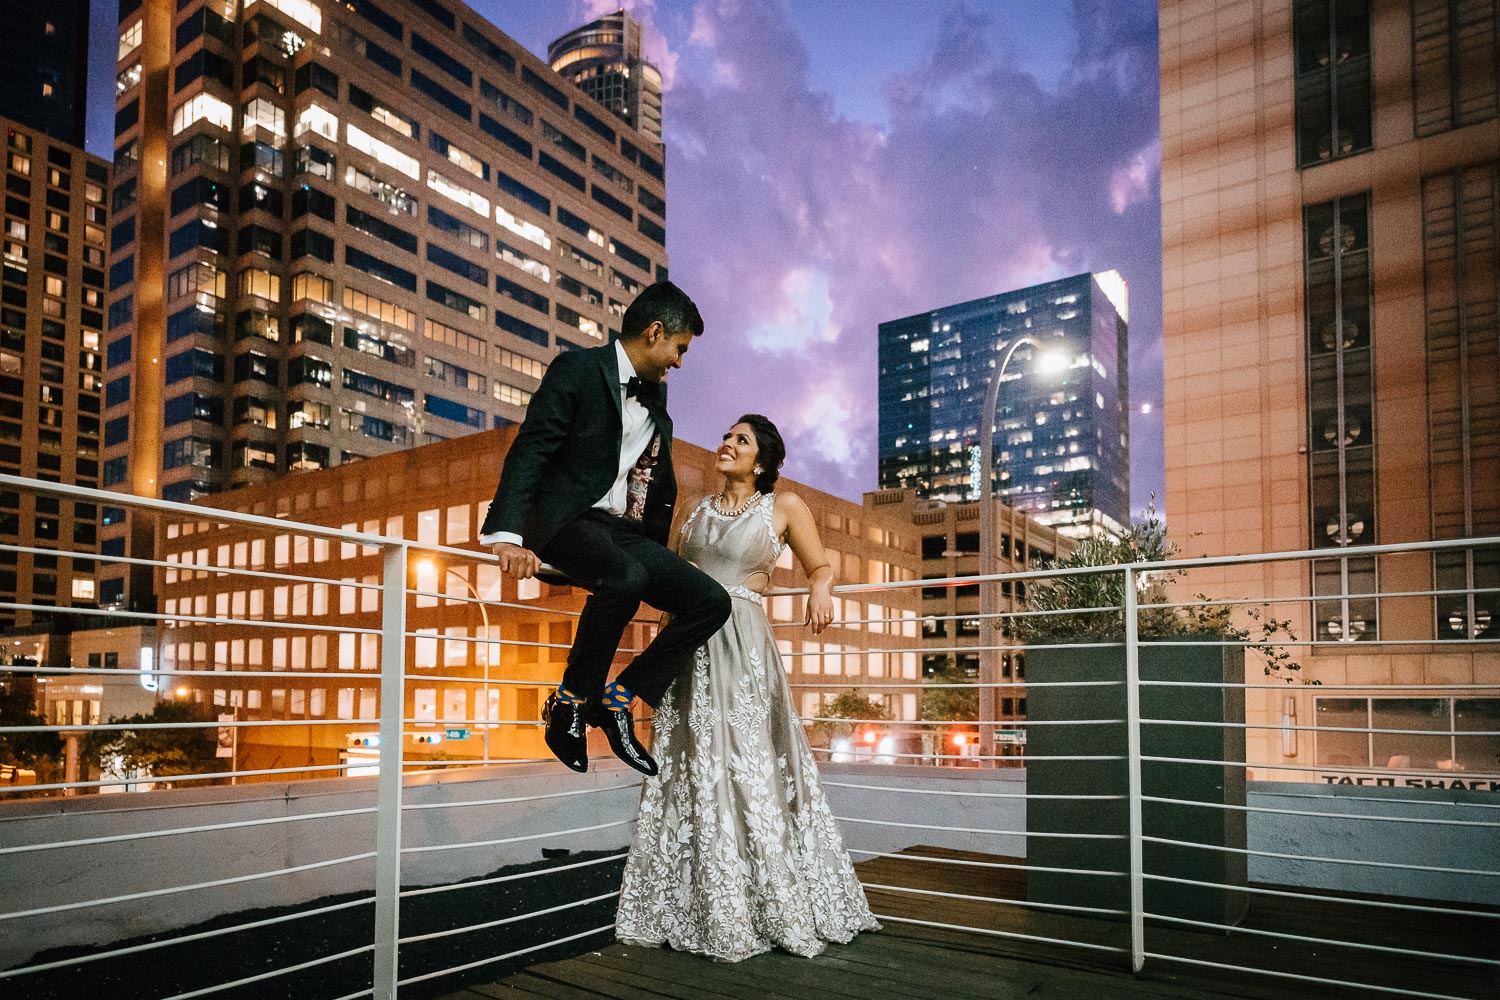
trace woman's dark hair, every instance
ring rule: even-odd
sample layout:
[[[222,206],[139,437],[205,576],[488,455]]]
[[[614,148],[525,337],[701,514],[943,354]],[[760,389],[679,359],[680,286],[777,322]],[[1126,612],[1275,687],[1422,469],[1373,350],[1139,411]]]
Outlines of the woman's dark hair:
[[[661,281],[646,287],[632,302],[624,314],[621,324],[621,339],[630,339],[639,336],[653,323],[660,321],[669,336],[674,336],[688,330],[695,336],[703,334],[704,326],[700,313],[691,298],[669,281]]]
[[[755,478],[755,488],[763,494],[770,494],[779,478],[779,470],[785,460],[786,450],[782,437],[773,422],[761,414],[744,414],[736,422],[751,426],[757,445],[757,463],[763,471]]]

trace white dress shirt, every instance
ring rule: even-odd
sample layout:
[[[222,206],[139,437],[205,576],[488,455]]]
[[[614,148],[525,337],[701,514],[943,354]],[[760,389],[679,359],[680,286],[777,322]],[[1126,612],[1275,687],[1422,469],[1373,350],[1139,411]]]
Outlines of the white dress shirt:
[[[616,478],[610,490],[593,504],[593,508],[606,510],[617,516],[622,516],[626,510],[629,472],[650,444],[655,431],[649,412],[638,398],[626,396],[627,384],[637,373],[620,341],[614,343],[618,363],[619,377],[618,390],[622,406],[622,431]],[[512,532],[497,532],[479,537],[481,545],[490,546],[503,542],[519,545],[524,544],[521,536]]]

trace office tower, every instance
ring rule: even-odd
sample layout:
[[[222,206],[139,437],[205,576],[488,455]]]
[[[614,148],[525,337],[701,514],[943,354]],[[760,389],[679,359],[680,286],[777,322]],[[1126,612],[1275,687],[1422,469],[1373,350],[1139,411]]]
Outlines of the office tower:
[[[108,163],[32,128],[0,118],[6,136],[3,267],[0,303],[0,471],[10,475],[88,486],[99,485],[102,371],[101,341],[105,317],[105,243],[107,228]],[[96,505],[0,489],[0,541],[12,545],[88,552],[96,548],[99,514]],[[96,596],[92,562],[57,555],[0,551],[0,601],[26,605],[91,606]],[[26,609],[0,609],[0,627],[32,621],[33,612]]]
[[[551,43],[548,48],[548,61],[554,71],[578,85],[582,90],[653,141],[662,142],[663,81],[658,68],[642,59],[642,26],[623,9],[575,29]]]
[[[44,2],[23,2],[16,0],[0,7],[0,32],[5,40],[6,57],[0,60],[0,119],[34,130],[79,150],[85,145],[85,112],[89,0],[48,0]]]
[[[605,109],[462,4],[429,0],[321,2],[310,0],[146,0],[125,5],[119,33],[121,78],[135,81],[118,96],[111,276],[110,367],[107,374],[104,485],[178,501],[518,421],[549,360],[559,351],[606,343],[636,292],[666,274],[662,146],[613,125]],[[145,517],[107,532],[107,545],[129,537],[131,551],[149,553],[154,531]],[[118,567],[102,576],[101,599],[110,606],[124,602],[127,587]],[[149,592],[149,572],[129,588]]]
[[[1496,654],[1455,640],[1493,638],[1500,623],[1500,554],[1493,547],[1375,557],[1371,544],[1500,536],[1500,344],[1496,332],[1500,206],[1500,60],[1496,60],[1497,12],[1493,3],[1260,0],[1233,8],[1200,0],[1174,0],[1161,6],[1161,104],[1167,508],[1173,532],[1207,555],[1314,549],[1327,555],[1310,563],[1273,563],[1220,575],[1249,594],[1318,598],[1312,605],[1293,605],[1300,635],[1329,645],[1296,652],[1310,675],[1332,683],[1445,684],[1449,689],[1382,699],[1381,692],[1331,692],[1321,698],[1250,699],[1250,714],[1275,723],[1298,718],[1336,727],[1493,729],[1500,701],[1477,693],[1464,700],[1461,685],[1495,682]],[[1440,735],[1419,740],[1319,732],[1314,751],[1290,729],[1283,735],[1251,732],[1252,760],[1309,759],[1320,766],[1496,769],[1495,747]],[[1464,764],[1465,746],[1485,749]]]
[[[996,494],[1036,522],[1073,538],[1116,529],[1129,522],[1127,291],[1117,272],[1112,271],[1071,277],[879,324],[879,478],[881,489],[912,489],[923,499],[964,500],[980,497],[987,458],[980,453],[982,410],[987,387],[1017,337],[1029,336],[1043,343],[1039,350],[1023,343],[1005,368],[995,417],[995,451],[988,460]]]

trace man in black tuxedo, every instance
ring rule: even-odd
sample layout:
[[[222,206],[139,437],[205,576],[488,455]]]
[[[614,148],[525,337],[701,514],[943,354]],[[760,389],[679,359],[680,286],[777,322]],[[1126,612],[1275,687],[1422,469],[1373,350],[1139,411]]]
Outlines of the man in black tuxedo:
[[[561,685],[545,702],[546,743],[562,763],[579,772],[587,769],[586,725],[602,726],[615,754],[635,769],[654,776],[658,766],[635,737],[629,706],[635,696],[654,708],[703,642],[723,625],[731,612],[730,599],[720,584],[666,548],[677,491],[671,459],[672,424],[666,410],[666,373],[680,366],[693,338],[703,333],[703,321],[691,298],[666,280],[645,288],[624,313],[620,339],[608,346],[559,354],[547,370],[506,459],[497,492],[481,530],[481,543],[493,546],[503,571],[520,580],[536,575],[543,560],[591,593],[580,616]],[[605,682],[622,633],[643,600],[670,615],[670,621],[614,682]]]

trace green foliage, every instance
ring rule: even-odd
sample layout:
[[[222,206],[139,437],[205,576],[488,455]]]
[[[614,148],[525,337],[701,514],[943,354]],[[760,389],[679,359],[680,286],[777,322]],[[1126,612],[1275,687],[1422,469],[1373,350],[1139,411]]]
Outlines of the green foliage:
[[[1184,636],[1211,636],[1238,643],[1262,657],[1264,673],[1293,683],[1301,667],[1278,642],[1297,642],[1289,621],[1269,616],[1270,605],[1239,606],[1250,623],[1245,627],[1235,622],[1235,606],[1215,603],[1207,594],[1196,594],[1201,604],[1169,607],[1168,585],[1186,575],[1187,570],[1137,571],[1138,636],[1145,641]],[[1122,641],[1124,630],[1125,575],[1122,571],[1084,572],[1034,582],[1029,589],[1024,610],[1043,614],[1029,614],[1014,620],[1012,627],[1023,641],[1036,644]],[[1078,570],[1095,567],[1164,562],[1180,551],[1168,538],[1166,527],[1154,508],[1154,497],[1142,520],[1119,537],[1090,538],[1081,541],[1070,555],[1056,563],[1056,568]]]
[[[925,720],[973,721],[978,719],[979,699],[978,689],[974,687],[925,687],[922,697],[921,718]],[[972,683],[965,671],[950,664],[934,674],[930,682],[934,684],[957,684]]]
[[[56,732],[45,731],[32,733],[0,732],[0,764],[37,771],[40,782],[42,770],[52,771],[63,751],[63,741]],[[0,682],[0,726],[46,726],[48,721],[36,711],[36,678],[29,674],[7,674]]]
[[[172,776],[216,771],[217,730],[212,727],[197,728],[94,731],[88,734],[81,747],[81,755],[103,771],[111,768],[159,781]],[[158,703],[151,713],[109,718],[109,724],[142,725],[161,723],[210,722],[217,718],[208,709],[190,702],[163,701]]]
[[[854,719],[875,719],[888,720],[893,717],[884,705],[860,694],[857,688],[841,694],[832,701],[821,707],[816,718],[820,720],[812,725],[812,734],[818,743],[826,746],[831,739],[851,736],[857,724],[847,721]]]

